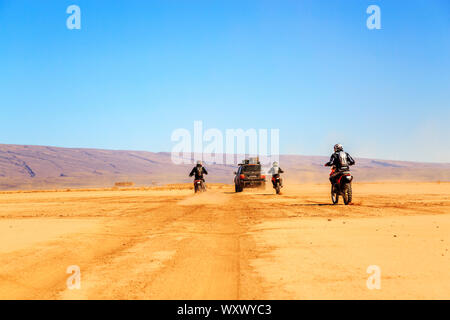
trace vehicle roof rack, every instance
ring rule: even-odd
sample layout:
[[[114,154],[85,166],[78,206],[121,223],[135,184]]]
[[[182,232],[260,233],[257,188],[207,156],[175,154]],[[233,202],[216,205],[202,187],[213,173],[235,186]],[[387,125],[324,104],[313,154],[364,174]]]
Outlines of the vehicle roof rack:
[[[259,157],[250,157],[250,158],[242,160],[242,163],[238,164],[241,165],[258,165],[260,164]]]

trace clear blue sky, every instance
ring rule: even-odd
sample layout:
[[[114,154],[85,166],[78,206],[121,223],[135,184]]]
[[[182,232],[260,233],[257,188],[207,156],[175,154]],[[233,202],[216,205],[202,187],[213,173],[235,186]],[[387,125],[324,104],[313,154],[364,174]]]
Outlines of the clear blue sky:
[[[450,2],[446,0],[335,1],[195,0],[128,1],[0,0],[0,143],[163,151],[170,151],[173,145],[169,138],[173,130],[179,128],[192,129],[194,120],[203,120],[205,128],[268,128],[280,128],[281,153],[316,155],[328,155],[335,142],[340,142],[356,157],[450,162]],[[68,30],[66,8],[72,4],[80,5],[82,16],[82,30]],[[381,30],[368,30],[366,9],[372,3],[381,7]]]

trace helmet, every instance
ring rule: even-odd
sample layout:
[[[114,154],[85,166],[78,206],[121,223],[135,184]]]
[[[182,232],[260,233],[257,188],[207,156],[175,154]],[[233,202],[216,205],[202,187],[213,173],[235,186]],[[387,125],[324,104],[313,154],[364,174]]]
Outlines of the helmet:
[[[273,162],[273,166],[276,167],[278,167],[278,162],[274,161],[276,162]]]
[[[337,144],[335,145],[334,146],[334,151],[336,152],[343,151],[343,146],[341,144]]]
[[[202,166],[202,161],[198,160],[197,162],[197,166]]]

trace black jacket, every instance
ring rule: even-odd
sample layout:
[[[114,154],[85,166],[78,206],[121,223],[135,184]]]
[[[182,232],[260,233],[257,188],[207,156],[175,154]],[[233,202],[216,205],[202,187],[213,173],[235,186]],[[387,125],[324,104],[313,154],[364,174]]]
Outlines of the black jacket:
[[[195,180],[203,180],[203,176],[204,174],[207,175],[208,173],[206,169],[202,166],[195,166],[191,171],[189,175],[191,178],[194,174],[195,176]]]
[[[339,156],[339,152],[336,152],[332,154],[330,158],[330,161],[325,164],[325,166],[332,166],[334,165],[338,171],[343,170],[343,169],[348,171],[349,167],[341,167],[341,164]],[[348,165],[350,166],[355,164],[355,160],[347,153],[345,152]]]

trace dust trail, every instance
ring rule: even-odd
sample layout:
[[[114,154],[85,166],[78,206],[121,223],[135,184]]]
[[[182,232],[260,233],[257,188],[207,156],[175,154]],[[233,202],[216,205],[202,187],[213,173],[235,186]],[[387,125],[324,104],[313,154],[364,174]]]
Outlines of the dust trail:
[[[178,202],[178,204],[183,206],[200,205],[205,205],[203,204],[212,205],[221,205],[229,201],[229,196],[228,198],[225,194],[215,191],[206,191],[208,192],[194,194],[194,193],[186,198]]]

